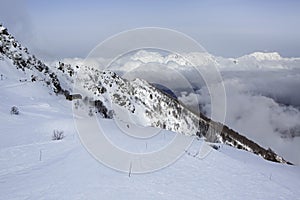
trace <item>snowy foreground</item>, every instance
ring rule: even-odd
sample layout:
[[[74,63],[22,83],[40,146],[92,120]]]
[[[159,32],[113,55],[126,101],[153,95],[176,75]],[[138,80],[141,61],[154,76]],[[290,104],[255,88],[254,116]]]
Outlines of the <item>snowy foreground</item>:
[[[82,145],[77,135],[73,119],[71,104],[61,96],[49,95],[48,90],[39,84],[28,82],[23,83],[16,81],[15,77],[23,76],[21,71],[4,71],[9,68],[2,68],[2,72],[7,76],[0,83],[0,182],[0,199],[135,199],[300,199],[300,166],[290,166],[269,162],[253,154],[223,145],[219,150],[212,150],[205,158],[192,157],[204,143],[200,140],[195,140],[189,150],[176,162],[170,166],[152,173],[138,175],[118,172],[105,166],[94,159],[85,149]],[[111,126],[111,136],[118,145],[125,141],[122,147],[130,150],[141,151],[145,150],[144,140],[142,145],[134,145],[128,140],[124,140],[122,133],[118,132],[113,120],[103,119],[99,122],[104,126]],[[165,145],[174,137],[174,133],[165,131],[158,135],[147,144],[148,150],[160,144]],[[52,141],[52,134],[55,129],[64,131],[65,138],[60,141]],[[20,115],[10,115],[10,109],[15,104],[20,110]]]

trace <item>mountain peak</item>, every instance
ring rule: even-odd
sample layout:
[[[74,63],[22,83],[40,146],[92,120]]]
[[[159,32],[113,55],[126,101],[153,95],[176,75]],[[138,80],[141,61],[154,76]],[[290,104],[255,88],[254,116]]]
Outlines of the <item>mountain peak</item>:
[[[259,61],[268,60],[281,60],[282,58],[278,52],[255,52],[245,56],[246,57],[254,58]]]

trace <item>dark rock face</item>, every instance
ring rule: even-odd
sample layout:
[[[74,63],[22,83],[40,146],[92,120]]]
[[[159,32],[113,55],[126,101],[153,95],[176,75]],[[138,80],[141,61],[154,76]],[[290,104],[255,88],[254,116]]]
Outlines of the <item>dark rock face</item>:
[[[82,95],[80,94],[68,94],[70,95],[66,96],[66,99],[71,101],[77,99],[82,99]]]
[[[168,95],[174,99],[177,99],[177,97],[173,92],[173,91],[166,87],[160,84],[155,83],[151,83],[151,86],[152,84],[155,88],[159,89],[159,90],[167,95]]]

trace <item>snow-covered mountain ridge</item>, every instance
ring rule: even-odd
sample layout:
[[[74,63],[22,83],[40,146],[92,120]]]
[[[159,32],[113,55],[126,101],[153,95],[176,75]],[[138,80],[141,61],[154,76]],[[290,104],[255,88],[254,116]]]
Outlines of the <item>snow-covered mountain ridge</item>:
[[[77,66],[73,68],[69,65],[60,62],[57,68],[52,69],[28,53],[27,49],[21,46],[7,31],[3,26],[0,30],[1,42],[0,52],[14,63],[16,67],[28,73],[32,77],[31,81],[39,80],[51,88],[55,94],[63,94],[66,98],[70,100],[74,99],[70,88],[74,81],[73,75],[78,75],[77,82],[80,86],[79,93],[76,98],[82,98],[83,100],[76,100],[79,104],[87,99],[89,103],[88,106],[92,105],[96,107],[98,113],[107,118],[112,117],[113,110],[112,103],[126,109],[133,118],[140,119],[138,123],[144,126],[152,126],[181,133],[186,135],[203,137],[210,142],[217,142],[224,143],[237,148],[252,152],[268,160],[284,163],[287,163],[283,158],[277,155],[270,149],[266,150],[250,140],[225,126],[209,119],[203,115],[199,115],[192,112],[179,102],[163,93],[145,81],[138,79],[130,82],[120,77],[115,73],[110,71],[100,71],[91,67],[83,67],[79,69]],[[192,59],[201,59],[195,54],[190,54]],[[211,62],[210,56],[208,59],[204,59],[204,63]],[[76,74],[79,70],[84,73]],[[176,57],[172,60],[177,62]],[[166,60],[169,62],[170,58]]]

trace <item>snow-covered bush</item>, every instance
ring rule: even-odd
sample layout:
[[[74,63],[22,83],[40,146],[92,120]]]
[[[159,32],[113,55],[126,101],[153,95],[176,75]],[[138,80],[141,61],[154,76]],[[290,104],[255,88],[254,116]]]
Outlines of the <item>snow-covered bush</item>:
[[[13,115],[19,115],[19,109],[15,106],[14,105],[11,109],[10,114]]]
[[[114,111],[113,110],[109,110],[107,116],[107,118],[112,119],[114,115]]]
[[[63,131],[55,130],[53,131],[52,140],[62,140],[64,137],[64,132]]]
[[[91,117],[94,116],[94,112],[92,108],[89,108],[89,113],[87,114]]]

